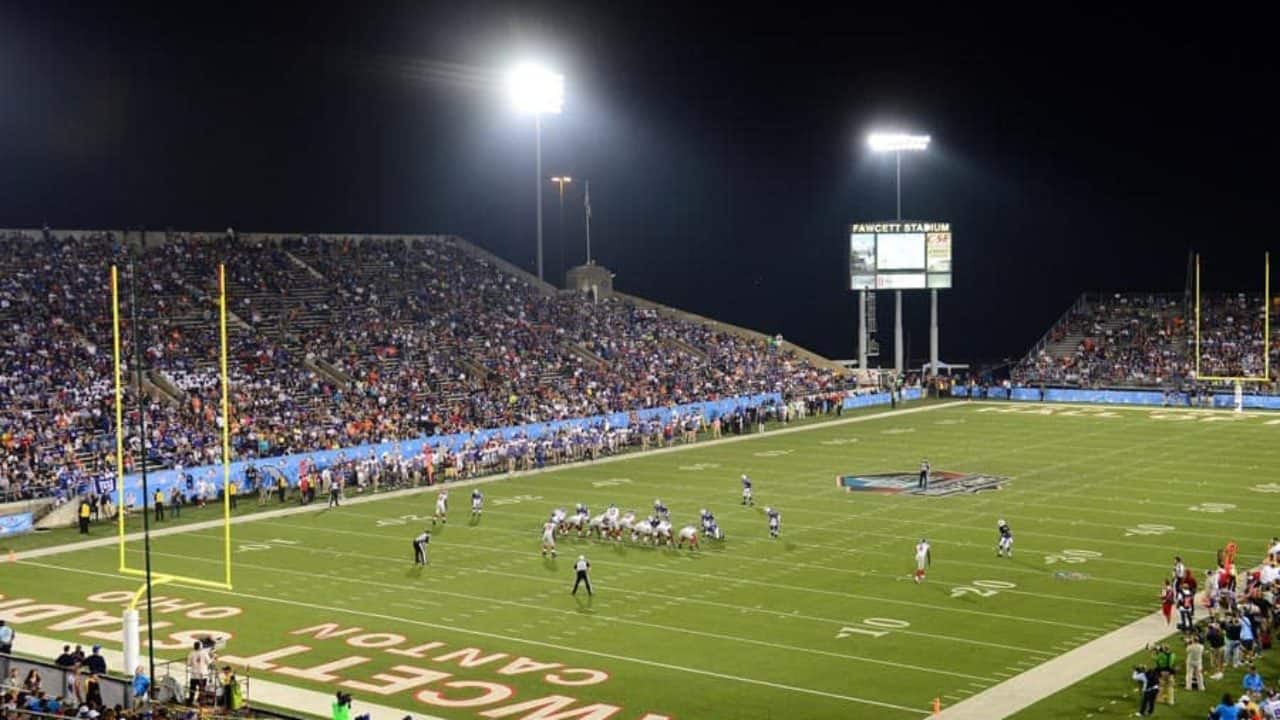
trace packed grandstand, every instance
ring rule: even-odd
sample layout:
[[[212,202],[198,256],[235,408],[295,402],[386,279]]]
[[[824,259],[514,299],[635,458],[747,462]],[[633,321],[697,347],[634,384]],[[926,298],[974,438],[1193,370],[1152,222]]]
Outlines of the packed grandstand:
[[[172,234],[136,256],[132,278],[124,238],[108,233],[73,235],[34,232],[0,237],[0,251],[12,261],[0,284],[0,398],[0,439],[5,457],[0,466],[0,496],[29,496],[113,474],[114,442],[109,266],[120,264],[122,336],[132,342],[131,297],[136,297],[145,391],[146,441],[137,434],[136,414],[126,418],[126,469],[205,465],[220,460],[217,265],[225,262],[228,287],[232,455],[244,459],[640,409],[770,391],[795,399],[843,390],[848,382],[831,363],[821,368],[775,342],[680,317],[616,297],[594,299],[551,289],[459,239],[448,237],[322,240],[303,236],[255,242],[230,235]]]
[[[246,459],[618,412],[768,392],[790,399],[845,392],[854,381],[831,363],[814,363],[784,345],[615,296],[598,299],[556,290],[458,238],[443,236],[400,238],[243,237],[171,233],[136,255],[114,234],[12,233],[0,237],[0,250],[13,260],[0,285],[0,393],[1,497],[30,497],[114,474],[113,397],[108,267],[120,264],[123,335],[131,341],[132,296],[137,298],[148,438],[137,435],[135,414],[127,418],[125,470],[216,464],[220,451],[216,267],[226,263],[231,320],[229,330],[233,458]],[[1155,387],[1182,390],[1194,384],[1193,307],[1189,294],[1125,293],[1081,296],[1009,373],[1012,385],[1070,387]],[[1201,375],[1262,375],[1264,310],[1259,294],[1204,294],[1201,312]],[[1272,368],[1280,358],[1272,341]]]

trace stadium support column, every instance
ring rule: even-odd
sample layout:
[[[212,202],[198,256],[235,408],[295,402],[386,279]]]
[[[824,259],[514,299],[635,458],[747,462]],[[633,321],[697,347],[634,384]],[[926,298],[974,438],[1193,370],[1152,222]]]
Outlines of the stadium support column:
[[[902,313],[902,290],[895,290],[894,323],[895,372],[900,375],[904,372],[904,355],[903,336]]]
[[[934,377],[938,375],[939,349],[938,310],[938,293],[937,289],[931,289],[930,339],[930,376]]]
[[[866,317],[866,296],[867,292],[865,289],[858,292],[858,327],[857,350],[858,368],[861,370],[867,370],[867,340]]]

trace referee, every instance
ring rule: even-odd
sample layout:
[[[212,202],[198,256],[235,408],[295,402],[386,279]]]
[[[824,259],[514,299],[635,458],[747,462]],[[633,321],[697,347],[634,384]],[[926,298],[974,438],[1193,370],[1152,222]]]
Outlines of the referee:
[[[922,458],[917,489],[922,490],[928,490],[931,467],[929,461]]]
[[[427,562],[427,546],[430,541],[431,534],[429,530],[425,530],[413,540],[414,555],[415,559],[414,564],[426,566]]]
[[[575,563],[574,567],[576,574],[576,579],[571,594],[576,595],[580,583],[585,583],[586,589],[589,596],[593,595],[592,589],[588,574],[590,567],[590,562],[586,560],[585,556],[580,555]]]

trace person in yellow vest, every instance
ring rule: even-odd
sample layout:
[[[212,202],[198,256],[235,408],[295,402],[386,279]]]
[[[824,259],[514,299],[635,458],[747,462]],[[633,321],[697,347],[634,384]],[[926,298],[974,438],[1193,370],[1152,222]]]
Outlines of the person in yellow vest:
[[[239,492],[239,484],[233,481],[230,485],[229,497],[230,507],[233,510],[237,508],[237,499]]]
[[[82,499],[78,510],[78,514],[80,534],[89,534],[89,525],[91,513],[91,509],[87,500]]]
[[[154,496],[154,512],[156,521],[164,521],[164,506],[165,496],[163,490],[157,489]]]

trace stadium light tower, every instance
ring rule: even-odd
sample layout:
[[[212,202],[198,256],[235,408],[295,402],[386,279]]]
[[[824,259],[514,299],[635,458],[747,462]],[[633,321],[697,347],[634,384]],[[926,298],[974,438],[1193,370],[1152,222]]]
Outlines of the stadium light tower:
[[[559,193],[559,235],[560,251],[559,255],[560,265],[560,269],[563,270],[564,260],[564,246],[565,242],[564,219],[564,199],[565,185],[573,182],[573,178],[569,175],[549,177],[549,181],[557,185]]]
[[[562,109],[564,90],[564,77],[542,66],[531,63],[522,63],[511,70],[507,77],[507,88],[514,107],[520,114],[533,114],[535,121],[536,149],[537,225],[537,272],[539,280],[544,278],[543,255],[542,190],[543,182],[541,148],[541,117],[545,114],[558,115]]]
[[[896,199],[896,219],[902,221],[901,166],[901,157],[903,152],[921,152],[928,148],[931,136],[897,132],[871,132],[868,137],[868,144],[873,152],[882,153],[892,152],[895,157]],[[894,342],[895,370],[900,376],[904,371],[904,354],[902,316],[902,290],[895,290],[894,319]],[[937,289],[932,290],[931,361],[936,365],[936,345]],[[860,347],[866,345],[860,341]],[[860,318],[860,325],[865,321]]]

